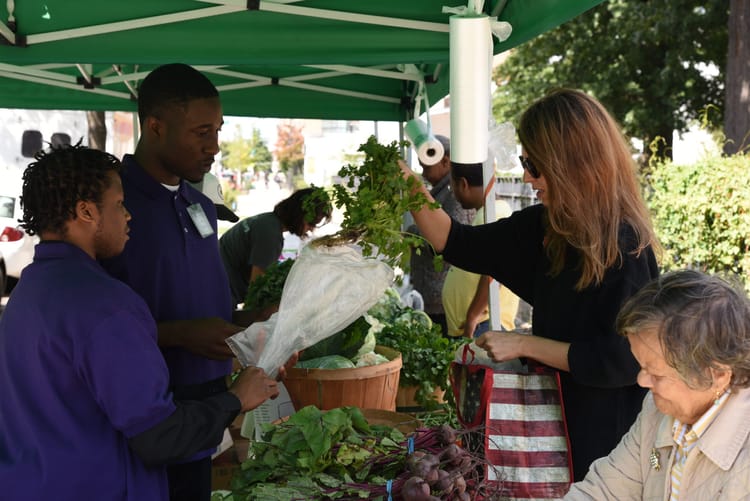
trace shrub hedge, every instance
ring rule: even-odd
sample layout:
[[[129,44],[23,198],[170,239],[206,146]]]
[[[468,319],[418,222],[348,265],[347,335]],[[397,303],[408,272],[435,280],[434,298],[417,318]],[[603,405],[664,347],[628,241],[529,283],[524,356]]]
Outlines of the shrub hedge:
[[[736,155],[729,157],[712,156],[701,159],[690,165],[679,165],[669,162],[652,164],[647,175],[647,189],[646,198],[651,211],[656,231],[665,250],[662,261],[663,270],[690,268],[712,273],[736,276],[750,292],[750,156]]]

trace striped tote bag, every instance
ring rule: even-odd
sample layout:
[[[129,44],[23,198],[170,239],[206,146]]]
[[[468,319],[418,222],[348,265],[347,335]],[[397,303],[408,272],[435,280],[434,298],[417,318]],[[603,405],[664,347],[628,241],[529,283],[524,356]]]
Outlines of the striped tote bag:
[[[486,460],[483,474],[485,482],[496,485],[502,498],[514,500],[550,500],[562,498],[568,490],[573,477],[567,428],[557,371],[541,365],[526,365],[526,370],[516,371],[497,370],[487,366],[470,364],[454,362],[451,367],[451,381],[456,403],[458,417],[463,426],[472,432],[465,436],[466,446],[472,452],[483,456]]]

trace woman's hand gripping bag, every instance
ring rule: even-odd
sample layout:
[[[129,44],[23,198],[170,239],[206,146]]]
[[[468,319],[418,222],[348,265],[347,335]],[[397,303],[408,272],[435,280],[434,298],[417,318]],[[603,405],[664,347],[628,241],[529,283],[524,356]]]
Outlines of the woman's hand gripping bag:
[[[492,361],[483,349],[472,343],[459,348],[451,366],[450,377],[456,403],[458,418],[463,427],[472,432],[465,435],[465,448],[486,458],[483,475],[486,482],[497,483],[501,497],[513,500],[545,500],[562,498],[568,490],[573,477],[568,436],[557,370],[541,365],[524,365],[517,359],[502,363]]]

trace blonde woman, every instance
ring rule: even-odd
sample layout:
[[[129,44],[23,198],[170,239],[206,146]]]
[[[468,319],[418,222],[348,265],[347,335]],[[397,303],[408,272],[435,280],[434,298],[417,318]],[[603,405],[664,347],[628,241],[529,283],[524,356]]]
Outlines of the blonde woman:
[[[501,361],[522,357],[532,359],[559,370],[570,439],[575,479],[582,479],[592,461],[608,453],[633,423],[640,409],[645,392],[635,384],[639,368],[624,339],[615,332],[615,318],[623,302],[659,273],[653,249],[657,244],[648,212],[641,198],[629,147],[616,122],[597,100],[580,91],[564,89],[554,91],[531,105],[521,118],[518,133],[523,149],[524,182],[530,183],[541,203],[513,213],[509,218],[479,226],[460,225],[441,210],[422,209],[413,214],[421,232],[449,263],[472,272],[491,276],[533,306],[533,336],[509,332],[487,332],[476,341],[494,360]],[[404,175],[414,175],[403,162]]]

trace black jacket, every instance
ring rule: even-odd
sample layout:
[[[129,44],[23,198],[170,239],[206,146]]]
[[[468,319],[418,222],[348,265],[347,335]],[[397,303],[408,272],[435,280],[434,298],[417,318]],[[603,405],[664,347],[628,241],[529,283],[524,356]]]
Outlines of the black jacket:
[[[623,302],[659,273],[653,251],[649,248],[638,256],[631,254],[635,240],[633,229],[624,224],[620,231],[620,246],[623,258],[622,265],[608,269],[601,284],[577,292],[574,287],[580,276],[578,252],[569,248],[565,268],[555,277],[549,276],[550,262],[543,247],[544,233],[544,206],[536,205],[514,213],[508,218],[489,224],[473,227],[453,222],[444,254],[446,261],[472,272],[490,275],[533,306],[532,328],[534,335],[570,343],[568,358],[570,373],[561,372],[561,385],[571,444],[575,479],[583,479],[592,461],[606,455],[614,448],[636,418],[646,391],[636,385],[636,377],[640,369],[630,351],[628,341],[615,332],[615,318]]]

